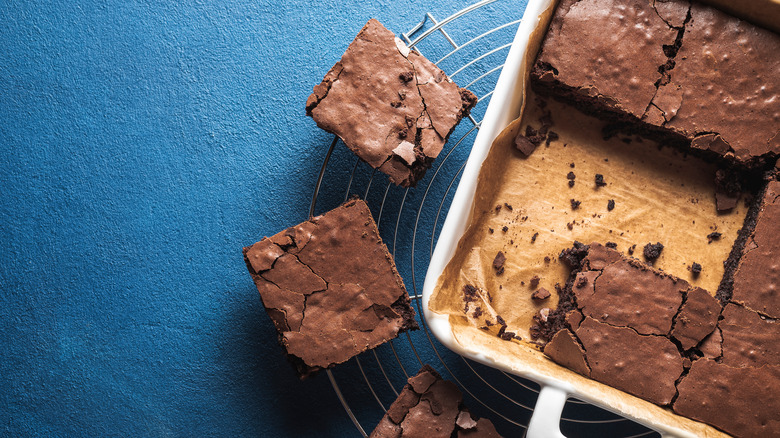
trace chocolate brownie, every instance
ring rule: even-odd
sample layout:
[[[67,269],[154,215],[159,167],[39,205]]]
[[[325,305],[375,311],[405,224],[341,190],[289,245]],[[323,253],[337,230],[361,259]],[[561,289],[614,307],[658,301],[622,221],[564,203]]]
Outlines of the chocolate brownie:
[[[339,363],[396,337],[400,332],[417,328],[409,297],[390,255],[382,241],[368,206],[361,200],[349,200],[338,208],[271,236],[243,249],[245,262],[260,294],[264,306],[278,332],[280,342],[301,378]]]
[[[320,84],[315,87],[306,104],[306,111],[316,122],[319,127],[340,137],[351,150],[371,166],[387,174],[392,182],[405,187],[414,186],[439,154],[451,132],[477,102],[476,96],[468,90],[460,88],[449,79],[445,73],[424,57],[409,49],[403,42],[376,20],[372,19],[363,27],[342,57],[331,69]]]
[[[562,0],[556,11],[531,74],[532,85],[537,91],[561,98],[586,111],[626,125],[637,131],[647,133],[750,165],[769,160],[780,152],[780,102],[777,98],[780,90],[780,35],[733,17],[711,7],[680,0]]]
[[[370,436],[372,438],[395,438],[404,437],[415,438],[419,437],[434,438],[501,438],[491,422],[486,419],[475,419],[463,405],[462,395],[454,383],[443,379],[430,365],[424,365],[417,375],[411,377],[399,395]]]
[[[777,253],[780,249],[780,233],[778,233],[778,224],[780,224],[780,181],[769,181],[759,205],[755,226],[748,238],[734,276],[731,300],[751,309],[773,318],[780,318],[780,258]]]
[[[673,407],[678,414],[713,425],[734,436],[759,438],[777,436],[780,426],[780,366],[771,365],[755,368],[738,368],[709,359],[704,359],[694,362],[687,376],[677,385],[679,393]]]
[[[536,320],[542,328],[539,333],[551,340],[544,346],[544,353],[557,362],[579,373],[660,405],[671,405],[676,393],[676,383],[684,371],[683,361],[698,357],[693,349],[715,330],[721,307],[716,299],[704,290],[692,286],[687,282],[654,269],[635,259],[625,257],[620,252],[596,243],[587,246],[580,244],[562,254],[562,259],[574,270],[559,300],[558,307],[548,315],[547,321]],[[654,369],[653,373],[645,373],[648,367]]]
[[[671,407],[674,412],[706,423],[737,436],[770,436],[780,428],[780,400],[775,395],[780,389],[780,322],[741,305],[728,302],[724,307],[708,292],[596,243],[587,246],[578,243],[561,254],[561,259],[572,268],[571,276],[560,294],[558,307],[549,314],[546,320],[538,319],[537,337],[549,340],[544,347],[544,353],[558,363],[578,373],[660,405]],[[764,199],[775,199],[768,188]]]

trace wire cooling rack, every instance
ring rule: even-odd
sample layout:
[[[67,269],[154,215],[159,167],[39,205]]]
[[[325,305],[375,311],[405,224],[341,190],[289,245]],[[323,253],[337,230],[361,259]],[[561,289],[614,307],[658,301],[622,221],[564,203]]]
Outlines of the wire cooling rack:
[[[418,274],[425,273],[443,220],[519,23],[525,2],[521,0],[482,0],[439,21],[430,13],[425,14],[420,22],[401,35],[409,46],[433,61],[457,83],[478,95],[479,101],[469,117],[463,120],[424,179],[414,189],[404,189],[390,184],[386,177],[355,157],[336,137],[327,150],[316,184],[309,213],[315,216],[319,199],[342,201],[356,194],[367,201],[409,291],[421,330],[404,335],[326,372],[331,385],[360,436],[371,432],[410,377],[425,363],[429,363],[446,378],[455,382],[464,394],[464,402],[477,416],[490,418],[503,436],[511,437],[524,436],[539,390],[536,383],[478,364],[449,351],[433,337],[425,321],[418,286],[423,280]],[[561,430],[568,437],[648,437],[661,435],[638,424],[578,400],[569,399],[562,415]],[[509,17],[495,12],[513,10]],[[504,2],[497,10],[495,2]]]

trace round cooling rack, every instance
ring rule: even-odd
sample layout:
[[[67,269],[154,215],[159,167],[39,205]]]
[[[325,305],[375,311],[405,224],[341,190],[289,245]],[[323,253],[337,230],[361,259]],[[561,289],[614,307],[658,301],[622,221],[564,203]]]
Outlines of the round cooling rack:
[[[525,3],[521,0],[482,0],[439,21],[430,13],[425,13],[421,21],[401,36],[409,46],[433,61],[462,87],[468,88],[479,97],[479,102],[453,133],[441,154],[416,188],[406,189],[391,184],[386,177],[358,159],[336,138],[330,143],[317,179],[309,213],[311,217],[355,195],[365,199],[374,215],[384,241],[388,246],[405,281],[416,311],[420,330],[404,334],[400,337],[326,372],[336,394],[360,436],[368,436],[405,384],[426,362],[446,378],[455,382],[464,394],[464,402],[475,415],[490,418],[504,437],[520,437],[525,434],[539,390],[536,383],[491,368],[459,356],[441,345],[430,332],[425,320],[418,288],[422,283],[440,229],[519,23]],[[562,415],[561,430],[567,437],[655,437],[661,435],[639,424],[578,400],[569,399]],[[500,11],[512,10],[510,2],[516,4],[513,15],[495,13],[497,2],[505,3]]]

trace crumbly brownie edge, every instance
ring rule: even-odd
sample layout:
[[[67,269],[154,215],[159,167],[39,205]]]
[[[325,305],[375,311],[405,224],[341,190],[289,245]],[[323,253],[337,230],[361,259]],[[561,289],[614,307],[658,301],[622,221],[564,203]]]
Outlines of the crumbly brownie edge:
[[[752,200],[744,221],[728,257],[724,262],[725,273],[714,296],[724,305],[730,301],[733,293],[734,277],[740,261],[743,255],[744,249],[749,239],[752,235],[756,227],[764,196],[766,192],[768,184],[771,179],[768,174],[759,184],[759,189],[750,191],[753,196]]]

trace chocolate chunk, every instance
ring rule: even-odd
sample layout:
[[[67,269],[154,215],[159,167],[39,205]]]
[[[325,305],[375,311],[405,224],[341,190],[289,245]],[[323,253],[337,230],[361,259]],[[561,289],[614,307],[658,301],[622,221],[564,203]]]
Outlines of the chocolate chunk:
[[[258,289],[264,306],[279,334],[279,340],[301,378],[343,362],[356,355],[396,337],[400,332],[417,328],[409,297],[390,255],[382,241],[367,205],[362,200],[351,200],[337,208],[247,247],[243,251],[247,267]]]
[[[549,291],[544,288],[540,288],[532,294],[531,298],[538,301],[542,301],[548,299],[551,295]]]
[[[595,183],[597,187],[602,187],[607,185],[607,184],[604,180],[604,176],[601,174],[596,174],[595,177]]]
[[[643,253],[645,259],[652,262],[659,258],[664,247],[664,245],[659,242],[654,244],[650,243],[644,246]]]
[[[526,156],[530,156],[536,149],[537,145],[533,144],[527,137],[519,133],[515,140],[515,145],[516,149]]]

